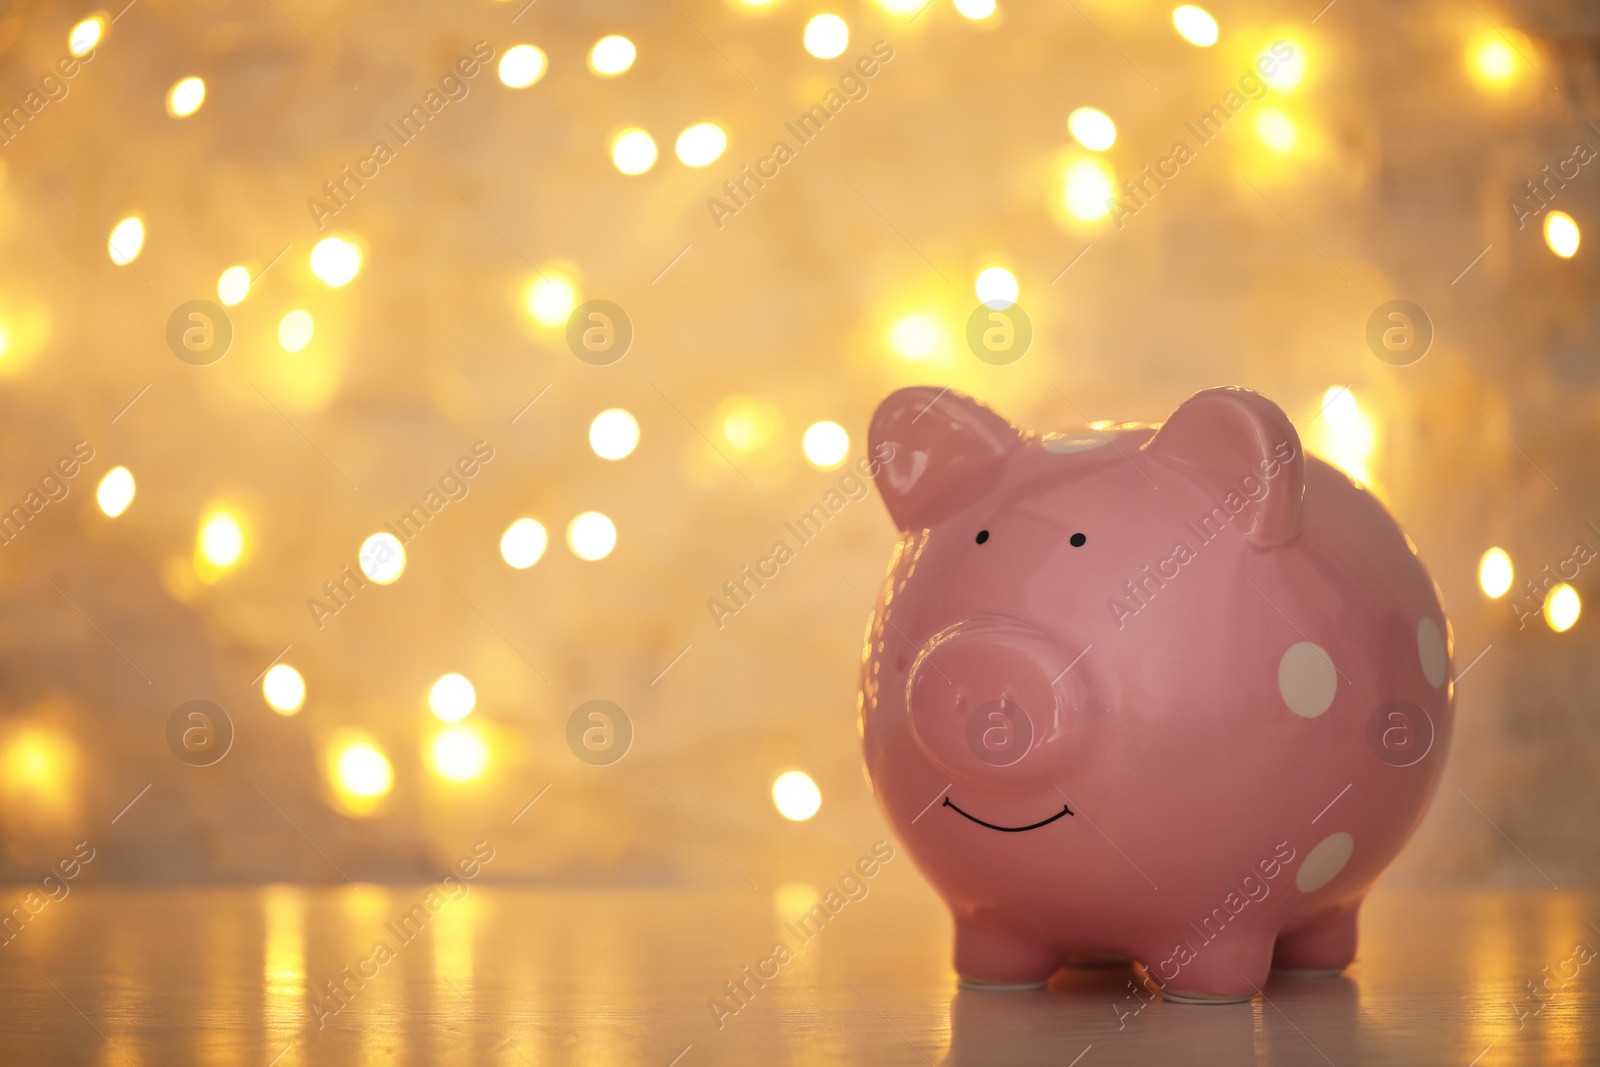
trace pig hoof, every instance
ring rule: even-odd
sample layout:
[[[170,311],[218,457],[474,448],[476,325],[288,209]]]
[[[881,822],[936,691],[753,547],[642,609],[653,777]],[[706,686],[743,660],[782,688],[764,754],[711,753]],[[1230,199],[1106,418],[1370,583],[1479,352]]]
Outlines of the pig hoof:
[[[1273,973],[1278,975],[1301,978],[1330,978],[1340,976],[1343,972],[1343,968],[1309,968],[1273,967]]]
[[[958,975],[960,988],[976,991],[999,992],[1040,990],[1046,987],[1048,979],[1025,982],[1013,982],[989,980]]]
[[[1312,975],[1329,976],[1338,974],[1354,960],[1357,946],[1357,910],[1349,908],[1328,917],[1324,917],[1301,929],[1277,937],[1272,955],[1273,971],[1306,976]]]
[[[1163,999],[1178,1003],[1211,1005],[1245,1003],[1253,999],[1254,993],[1212,993],[1179,991],[1168,988],[1162,988]]]
[[[958,919],[956,926],[956,940],[953,964],[963,986],[973,989],[1039,989],[1059,969],[1062,955],[1054,946],[1049,946],[996,925]]]

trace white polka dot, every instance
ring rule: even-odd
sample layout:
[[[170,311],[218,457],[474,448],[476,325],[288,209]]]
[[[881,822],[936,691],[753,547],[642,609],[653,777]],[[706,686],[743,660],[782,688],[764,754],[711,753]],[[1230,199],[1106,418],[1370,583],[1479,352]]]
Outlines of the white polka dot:
[[[1321,715],[1331,706],[1337,690],[1337,673],[1331,660],[1321,646],[1308,642],[1293,644],[1284,654],[1278,667],[1278,686],[1283,699],[1292,712],[1300,716],[1309,718]]]
[[[1445,643],[1438,627],[1431,617],[1425,616],[1418,622],[1417,635],[1417,645],[1422,668],[1426,678],[1432,687],[1439,688],[1444,682],[1447,669],[1447,660]]]
[[[1302,862],[1296,876],[1296,887],[1303,892],[1310,893],[1323,887],[1342,871],[1350,859],[1353,849],[1353,837],[1347,832],[1337,832],[1325,838],[1313,847]]]
[[[1047,451],[1054,453],[1071,453],[1085,451],[1104,446],[1109,440],[1108,435],[1097,431],[1084,431],[1071,434],[1049,434],[1042,439],[1042,447]]]

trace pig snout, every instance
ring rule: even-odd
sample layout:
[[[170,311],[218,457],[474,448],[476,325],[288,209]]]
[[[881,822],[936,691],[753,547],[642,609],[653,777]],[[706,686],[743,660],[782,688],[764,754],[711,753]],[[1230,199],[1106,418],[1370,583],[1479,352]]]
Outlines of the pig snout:
[[[1021,621],[1001,618],[981,618],[963,621],[938,633],[920,649],[907,682],[907,701],[913,733],[929,759],[955,778],[995,788],[1036,786],[1062,773],[1072,748],[1076,680],[1070,676],[1083,668],[1049,636]]]

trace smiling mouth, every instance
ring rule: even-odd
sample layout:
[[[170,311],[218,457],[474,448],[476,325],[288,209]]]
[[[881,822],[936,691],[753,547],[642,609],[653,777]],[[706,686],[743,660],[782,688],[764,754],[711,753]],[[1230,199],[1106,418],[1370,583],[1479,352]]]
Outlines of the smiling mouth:
[[[946,797],[942,805],[950,808],[965,818],[984,827],[1001,832],[1014,833],[1027,831],[1039,828],[1050,824],[1065,816],[1074,814],[1065,803],[1062,810],[1054,815],[1039,822],[1024,826],[1012,827],[1001,826],[979,819],[963,810]]]

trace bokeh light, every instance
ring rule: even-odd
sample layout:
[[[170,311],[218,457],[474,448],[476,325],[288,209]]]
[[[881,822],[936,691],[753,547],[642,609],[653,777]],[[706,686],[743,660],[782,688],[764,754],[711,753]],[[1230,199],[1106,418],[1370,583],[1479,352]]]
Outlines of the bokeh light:
[[[229,512],[219,511],[206,518],[201,525],[198,537],[198,547],[201,557],[214,568],[224,569],[231,567],[238,562],[242,554],[244,543],[243,530],[237,518]]]
[[[1279,108],[1266,108],[1257,113],[1255,125],[1257,136],[1264,144],[1275,152],[1284,153],[1291,151],[1296,145],[1298,138],[1297,128],[1292,119]]]
[[[299,671],[287,664],[279,663],[271,667],[263,677],[262,684],[263,696],[269,707],[281,715],[293,716],[302,708],[306,695],[306,685]]]
[[[362,253],[358,246],[340,237],[329,237],[317,242],[310,255],[310,266],[315,276],[331,287],[342,287],[355,277],[362,265]]]
[[[129,507],[135,496],[135,480],[130,470],[124,466],[118,466],[107,472],[97,487],[96,496],[98,507],[106,516],[114,518],[119,516]]]
[[[542,326],[554,328],[564,326],[577,303],[576,290],[572,282],[560,274],[547,271],[530,284],[526,296],[525,305],[528,313]]]
[[[612,157],[614,164],[621,173],[632,176],[644,173],[652,168],[657,158],[657,149],[654,141],[646,131],[638,128],[629,128],[618,134],[612,142]]]
[[[370,536],[362,543],[358,557],[359,566],[365,576],[380,585],[392,584],[402,576],[406,566],[406,553],[403,545],[395,536],[387,532],[381,532]]]
[[[358,814],[365,814],[374,810],[381,799],[391,791],[393,784],[393,771],[389,759],[375,742],[360,735],[346,734],[331,748],[332,783],[338,797],[346,809]]]
[[[612,408],[602,412],[595,417],[589,428],[589,442],[596,455],[608,460],[619,460],[631,454],[638,445],[640,434],[638,422],[630,412],[619,408]]]
[[[145,238],[145,229],[142,219],[136,216],[128,216],[119,221],[113,229],[108,240],[108,252],[113,262],[118,265],[124,265],[133,261],[141,253]]]
[[[78,746],[69,735],[49,726],[26,725],[10,735],[0,753],[0,795],[10,818],[26,817],[31,820],[42,814],[52,823],[68,813],[73,806],[79,758]]]
[[[235,306],[244,300],[250,291],[251,279],[249,271],[243,265],[236,265],[226,269],[219,278],[217,289],[219,299],[226,306]]]
[[[482,777],[489,763],[489,746],[480,732],[471,725],[459,725],[444,729],[435,736],[429,748],[430,764],[440,777],[453,782],[466,782]]]
[[[820,790],[810,776],[800,770],[786,771],[776,779],[772,787],[772,798],[777,809],[785,818],[795,821],[803,821],[811,818],[819,810],[821,802]]]
[[[545,552],[548,542],[548,535],[544,526],[532,518],[520,518],[511,524],[503,534],[500,543],[500,550],[503,560],[515,569],[527,569],[536,564]]]
[[[293,353],[299,352],[309,345],[314,333],[314,322],[310,312],[304,309],[295,309],[284,315],[279,324],[278,331],[278,339],[281,346],[286,352]]]
[[[807,22],[804,32],[804,46],[807,52],[818,58],[831,59],[843,53],[848,45],[849,35],[848,26],[842,18],[833,14],[819,14]]]
[[[926,315],[913,313],[905,315],[894,321],[888,332],[889,347],[898,356],[906,360],[917,361],[927,359],[938,350],[941,340],[941,331],[936,321]]]
[[[598,76],[611,77],[626,72],[633,64],[637,54],[635,45],[628,38],[618,35],[611,35],[602,38],[594,45],[589,54],[588,61],[589,69]]]
[[[830,471],[838,468],[848,455],[850,444],[848,433],[840,424],[830,421],[820,421],[810,426],[805,432],[802,443],[804,455],[811,465],[822,471]]]
[[[519,44],[508,49],[501,58],[498,67],[498,77],[503,84],[511,88],[524,88],[532,85],[541,79],[547,68],[547,57],[542,50],[530,44]]]
[[[1510,589],[1514,576],[1514,571],[1512,561],[1508,553],[1500,547],[1491,547],[1481,557],[1478,569],[1478,580],[1481,589],[1486,596],[1492,599],[1499,599]]]
[[[1348,389],[1335,387],[1328,389],[1324,395],[1321,407],[1322,414],[1329,419],[1331,425],[1349,425],[1359,417],[1359,405],[1354,396]]]
[[[1114,174],[1110,167],[1098,160],[1086,159],[1072,163],[1067,169],[1065,177],[1064,200],[1068,212],[1073,218],[1083,221],[1092,221],[1105,217],[1111,210],[1111,202],[1116,195]]]
[[[428,703],[432,714],[442,722],[453,723],[462,719],[472,712],[476,704],[476,692],[470,681],[460,673],[447,673],[435,681],[428,694]]]
[[[1560,211],[1551,211],[1546,216],[1543,228],[1544,238],[1551,251],[1561,258],[1570,258],[1575,255],[1579,248],[1581,237],[1577,223],[1570,215]]]
[[[954,0],[954,5],[959,13],[969,19],[976,21],[989,18],[996,12],[997,6],[995,0]]]
[[[703,167],[713,162],[723,154],[728,144],[726,133],[715,123],[706,122],[690,126],[681,133],[676,143],[675,150],[679,160],[691,167]]]
[[[774,428],[774,417],[765,405],[749,397],[736,395],[726,398],[719,407],[719,420],[725,440],[736,449],[748,451],[763,447],[772,439]]]
[[[1182,5],[1173,10],[1172,21],[1177,31],[1184,39],[1197,46],[1208,47],[1215,44],[1219,37],[1219,29],[1215,20],[1206,10],[1194,5]]]
[[[83,56],[97,46],[104,32],[105,22],[100,16],[94,16],[83,20],[76,24],[69,33],[69,50],[73,56]]]
[[[197,111],[205,101],[206,89],[204,81],[198,77],[186,77],[173,85],[166,96],[166,107],[169,115],[175,118],[187,117]]]
[[[1517,78],[1519,60],[1515,51],[1506,40],[1497,34],[1485,34],[1469,45],[1467,53],[1468,70],[1474,81],[1482,88],[1497,90],[1505,88]]]
[[[617,538],[617,531],[612,521],[601,512],[584,512],[575,517],[567,529],[567,543],[573,554],[586,561],[597,561],[606,557],[613,551]]]
[[[980,272],[975,283],[975,291],[980,302],[991,309],[1002,310],[1015,303],[1019,294],[1019,284],[1014,274],[1005,268],[996,266],[987,268]]]
[[[1262,79],[1277,92],[1291,92],[1303,82],[1306,68],[1306,47],[1298,40],[1283,41],[1293,50],[1287,58],[1283,58],[1282,54],[1270,48],[1257,55],[1257,72],[1261,70],[1260,65],[1264,60],[1271,73],[1262,74]]]
[[[71,741],[53,730],[32,727],[22,730],[10,741],[0,762],[7,784],[36,789],[49,786],[53,777],[69,757]]]
[[[1068,117],[1068,130],[1076,140],[1085,147],[1094,151],[1105,151],[1113,145],[1116,139],[1116,128],[1112,119],[1104,112],[1096,108],[1086,106],[1075,109]]]
[[[1544,618],[1550,628],[1557,633],[1568,631],[1577,622],[1581,613],[1581,599],[1576,589],[1564,582],[1551,588],[1545,601],[1543,611]]]
[[[1375,445],[1376,429],[1372,420],[1362,409],[1353,392],[1345,387],[1331,387],[1322,398],[1321,417],[1312,424],[1312,434],[1316,449],[1321,456],[1363,484],[1372,482],[1369,464]]]

